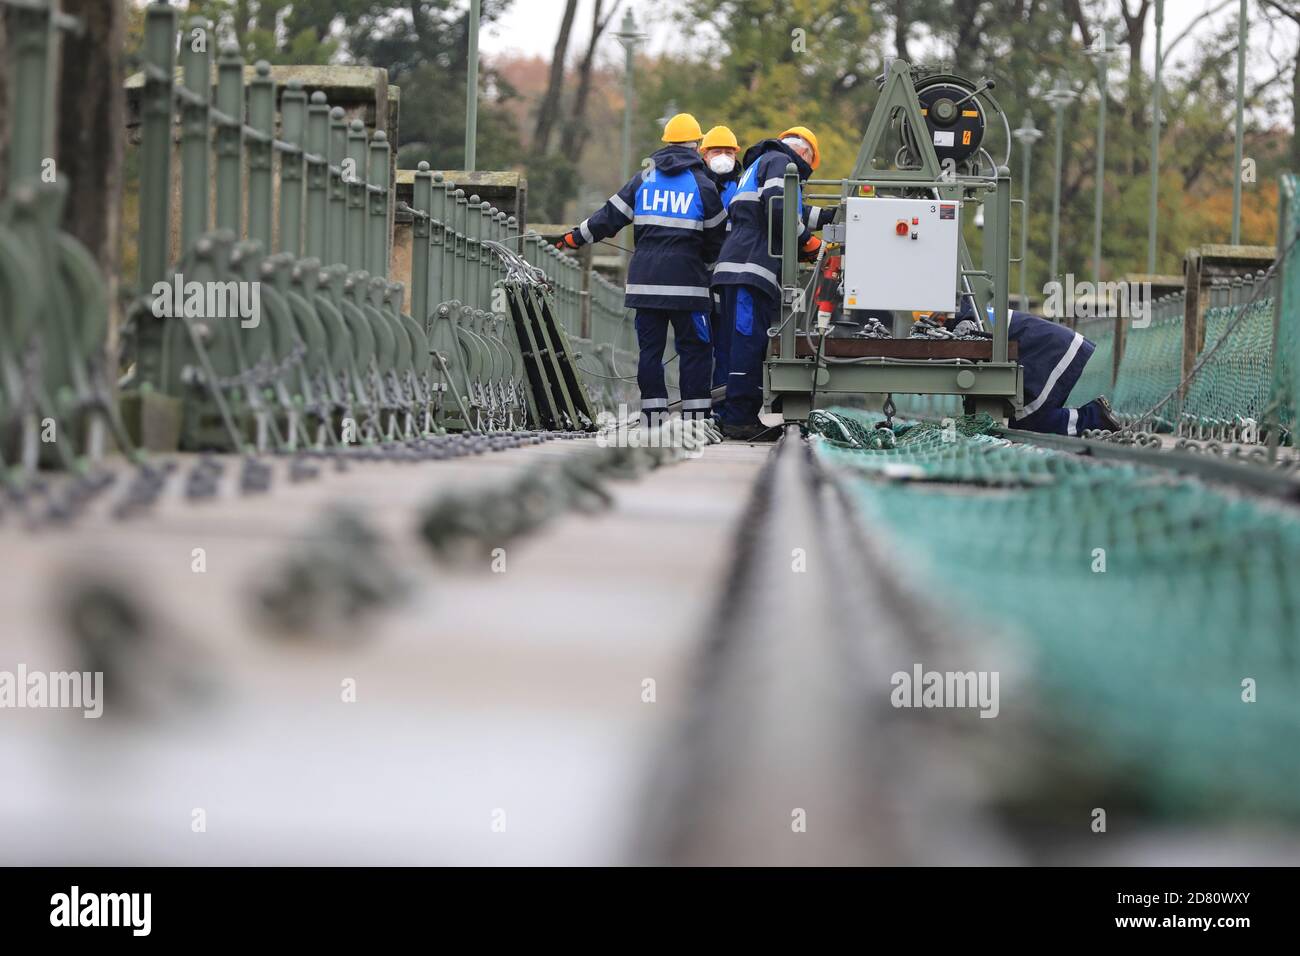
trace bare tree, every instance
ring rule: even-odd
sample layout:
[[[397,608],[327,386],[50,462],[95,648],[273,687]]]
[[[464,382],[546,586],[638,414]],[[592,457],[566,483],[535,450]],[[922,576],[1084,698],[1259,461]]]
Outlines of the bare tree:
[[[1291,169],[1300,172],[1300,33],[1298,33],[1296,57],[1292,66],[1292,88],[1293,132],[1289,156],[1289,165]],[[1300,10],[1292,3],[1284,3],[1279,0],[1263,0],[1265,7],[1289,20],[1300,30]]]
[[[236,0],[235,11],[233,15],[233,29],[239,49],[244,50],[245,38],[251,13],[250,0]]]
[[[1063,7],[1067,16],[1079,29],[1083,46],[1088,47],[1093,44],[1093,33],[1086,14],[1082,7],[1080,0],[1064,0]]]
[[[1205,10],[1186,25],[1184,29],[1171,41],[1166,44],[1165,51],[1166,58],[1183,40],[1188,39],[1201,23],[1230,6],[1236,4],[1239,0],[1223,0],[1216,6]]]
[[[1124,41],[1129,48],[1129,63],[1126,110],[1128,123],[1136,130],[1140,131],[1146,128],[1144,98],[1142,94],[1143,83],[1142,50],[1148,18],[1152,5],[1152,0],[1140,0],[1136,10],[1130,10],[1130,0],[1121,0],[1121,14],[1125,27]],[[1136,148],[1130,158],[1130,173],[1136,174],[1139,170],[1138,152]]]
[[[56,147],[57,177],[69,186],[63,228],[78,238],[95,256],[106,275],[116,275],[124,145],[125,103],[120,77],[126,13],[124,5],[96,0],[63,0],[63,10],[81,21],[84,28],[78,33],[63,31],[59,79],[58,125]]]
[[[0,11],[0,64],[5,64],[5,68],[0,68],[0,117],[12,116],[8,101],[7,84],[6,80],[8,59],[5,26],[6,17]],[[0,198],[6,194],[7,188],[8,122],[0,119]]]
[[[907,0],[894,0],[894,37],[895,55],[905,61],[911,63],[911,58],[908,45],[910,24],[910,13]]]
[[[594,0],[592,19],[592,32],[579,69],[577,89],[565,132],[566,137],[570,142],[573,156],[581,156],[589,138],[586,115],[591,89],[597,45],[619,8],[619,1],[615,0],[608,12],[604,12],[604,0]]]
[[[560,98],[563,85],[565,65],[572,27],[576,12],[577,0],[567,0],[553,52],[547,88],[539,108],[532,146],[534,155],[543,155],[548,152],[551,136],[560,119]]]

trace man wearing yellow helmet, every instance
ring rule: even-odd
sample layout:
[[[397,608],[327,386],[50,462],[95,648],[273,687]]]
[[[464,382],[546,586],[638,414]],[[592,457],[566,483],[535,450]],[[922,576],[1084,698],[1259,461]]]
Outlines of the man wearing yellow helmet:
[[[724,210],[737,190],[740,173],[737,162],[738,143],[734,134],[728,127],[719,125],[705,132],[700,151],[719,190]],[[710,318],[710,333],[713,350],[713,365],[712,386],[716,388],[726,384],[729,369],[730,325],[723,314],[721,292],[713,290]],[[715,402],[715,412],[720,403]]]
[[[801,258],[814,259],[822,243],[813,233],[830,222],[834,212],[802,203],[802,185],[820,164],[820,153],[816,135],[806,127],[794,126],[749,148],[744,156],[744,171],[728,208],[729,231],[711,280],[713,289],[721,294],[724,319],[731,332],[726,399],[714,407],[725,436],[750,440],[766,432],[757,418],[762,402],[762,365],[768,342],[767,331],[779,312],[784,173],[788,164],[796,165],[800,186],[799,245]]]
[[[719,125],[712,128],[704,134],[700,151],[719,189],[724,207],[728,205],[735,192],[740,173],[737,162],[739,147],[734,133],[727,127]]]
[[[610,238],[631,223],[636,247],[628,267],[624,305],[636,311],[635,323],[640,351],[638,374],[643,422],[654,424],[666,415],[668,399],[663,366],[668,327],[672,325],[679,361],[683,418],[707,418],[711,410],[710,287],[709,264],[715,262],[725,236],[726,211],[698,149],[704,137],[696,118],[683,112],[667,121],[662,139],[666,145],[651,156],[652,164],[627,183],[598,210],[559,240],[559,248],[573,249]]]

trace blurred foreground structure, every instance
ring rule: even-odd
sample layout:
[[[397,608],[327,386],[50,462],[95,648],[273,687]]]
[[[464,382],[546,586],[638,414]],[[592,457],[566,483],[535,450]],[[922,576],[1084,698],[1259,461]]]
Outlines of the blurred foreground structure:
[[[8,180],[0,215],[0,563],[0,754],[13,785],[0,790],[0,858],[8,863],[609,864],[1295,863],[1300,856],[1299,486],[1294,445],[1300,281],[1294,177],[1286,176],[1277,248],[1198,246],[1157,298],[1146,325],[1106,317],[1077,323],[1100,348],[1075,392],[1113,394],[1125,431],[1066,440],[1015,433],[945,397],[895,395],[898,417],[810,402],[806,428],[788,427],[775,446],[717,442],[708,427],[617,428],[634,408],[632,331],[618,290],[526,232],[527,184],[513,174],[395,170],[400,94],[380,71],[281,71],[179,41],[207,28],[151,3],[143,70],[84,122],[61,105],[78,70],[89,85],[115,76],[116,48],[70,65],[70,53],[121,28],[57,16],[49,3],[0,1],[6,45]],[[62,145],[75,131],[113,183],[130,140],[141,165],[139,285],[118,294],[102,215],[69,229],[68,204],[85,202]],[[223,290],[257,282],[259,312],[189,311],[186,280]],[[66,696],[72,674],[91,675],[100,713]]]

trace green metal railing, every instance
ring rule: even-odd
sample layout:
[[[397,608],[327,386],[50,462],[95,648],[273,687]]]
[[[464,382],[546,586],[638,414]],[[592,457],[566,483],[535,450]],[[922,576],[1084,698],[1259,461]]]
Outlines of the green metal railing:
[[[174,71],[177,19],[174,9],[156,2],[146,10],[141,151],[140,298],[133,312],[128,343],[135,366],[123,400],[173,413],[181,447],[238,449],[253,444],[259,449],[393,441],[448,429],[495,430],[537,425],[583,427],[578,417],[540,423],[529,417],[530,398],[519,343],[505,319],[508,297],[498,294],[505,266],[488,244],[504,238],[508,217],[448,183],[423,191],[411,292],[411,313],[405,312],[406,288],[390,278],[391,226],[395,208],[390,145],[383,129],[368,136],[364,124],[293,80],[279,92],[268,65],[260,62],[246,87],[238,48],[226,46],[217,60],[216,102],[212,102],[208,46],[182,43],[180,83]],[[252,286],[259,303],[259,321],[159,308],[159,299],[190,282]],[[177,263],[168,260],[173,113],[180,113],[180,249]],[[187,35],[210,29],[206,21],[196,17],[186,23]],[[435,191],[439,203],[436,229],[432,217]],[[240,175],[247,161],[247,195]]]
[[[123,324],[119,367],[104,354],[109,322],[105,285],[87,251],[58,229],[65,188],[44,178],[56,110],[52,35],[74,22],[44,1],[5,6],[15,88],[9,197],[0,216],[0,451],[31,469],[46,458],[83,471],[96,455],[107,423],[121,448],[288,451],[386,443],[457,430],[590,429],[599,410],[628,395],[624,375],[630,328],[613,285],[596,278],[584,303],[579,266],[533,236],[519,237],[514,219],[423,167],[412,207],[397,209],[389,138],[293,80],[278,89],[270,66],[260,62],[247,80],[239,48],[227,44],[213,57],[211,24],[197,16],[180,25],[176,8],[158,1],[147,6],[141,55],[139,275]],[[415,245],[409,289],[391,276],[393,224],[399,211],[413,214]],[[61,435],[44,450],[40,441],[47,430]],[[117,400],[110,383],[124,371]]]
[[[1280,188],[1281,205],[1279,212],[1277,287],[1274,299],[1274,365],[1273,398],[1265,418],[1277,420],[1283,428],[1289,429],[1293,441],[1300,419],[1300,209],[1297,205],[1297,194],[1300,178],[1295,173],[1282,176]]]
[[[58,110],[53,65],[59,30],[79,30],[81,25],[44,0],[19,3],[0,2],[0,16],[5,16],[10,56],[0,67],[10,71],[12,116],[7,118],[11,141],[6,199],[0,205],[0,476],[7,487],[16,488],[39,464],[58,465],[83,475],[101,447],[106,426],[121,446],[130,447],[113,403],[110,372],[104,348],[109,322],[108,291],[94,259],[83,245],[61,229],[68,187],[54,164],[54,119]]]

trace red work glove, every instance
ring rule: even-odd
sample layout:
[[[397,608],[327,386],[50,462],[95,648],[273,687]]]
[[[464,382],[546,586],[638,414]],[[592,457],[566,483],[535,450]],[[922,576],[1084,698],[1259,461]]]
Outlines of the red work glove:
[[[556,242],[556,247],[563,250],[566,249],[573,250],[578,248],[578,244],[572,232],[567,232],[561,239]]]

